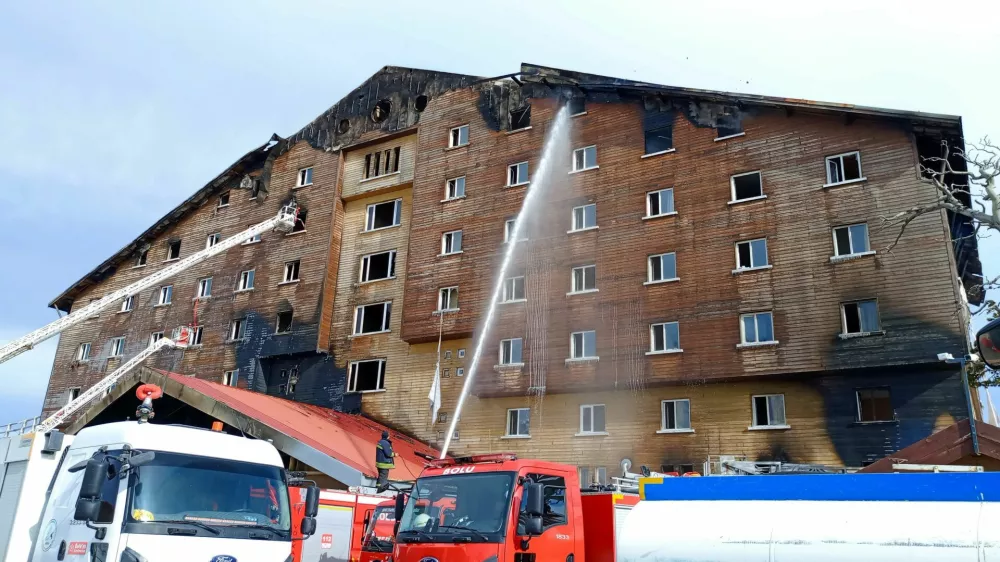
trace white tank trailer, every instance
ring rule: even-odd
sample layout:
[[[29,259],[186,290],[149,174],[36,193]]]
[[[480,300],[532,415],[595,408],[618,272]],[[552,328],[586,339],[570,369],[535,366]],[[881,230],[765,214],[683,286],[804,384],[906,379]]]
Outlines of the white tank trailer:
[[[644,479],[641,485],[642,500],[627,517],[618,541],[618,562],[757,562],[876,560],[881,562],[978,561],[1000,559],[1000,473],[932,473],[916,474],[786,475]]]

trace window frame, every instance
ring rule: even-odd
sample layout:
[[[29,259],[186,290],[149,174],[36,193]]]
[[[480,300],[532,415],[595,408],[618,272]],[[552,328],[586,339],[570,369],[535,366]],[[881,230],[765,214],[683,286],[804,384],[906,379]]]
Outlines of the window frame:
[[[395,249],[362,255],[359,270],[359,283],[372,283],[387,280],[391,280],[396,278],[396,263],[397,251]],[[371,268],[371,259],[382,254],[389,254],[389,266],[387,272],[389,276],[380,278],[370,278],[366,279],[366,273],[370,274]]]
[[[650,343],[648,355],[679,353],[684,351],[680,344],[679,321],[652,322],[649,326]],[[671,348],[667,347],[667,339],[666,327],[672,325],[676,327],[677,341],[678,348]],[[663,337],[664,349],[655,349],[656,340],[655,333],[658,328],[663,332]]]
[[[124,299],[122,301],[119,312],[122,313],[126,313],[131,312],[134,308],[136,295],[133,294],[128,296]]]
[[[391,316],[392,300],[382,301],[359,305],[356,306],[354,312],[352,336],[363,336],[376,334],[387,333],[391,331]],[[364,320],[364,308],[379,306],[383,306],[381,329],[376,331],[366,332],[359,331],[359,328],[363,328]]]
[[[646,203],[646,213],[643,218],[646,219],[651,219],[675,215],[677,214],[676,205],[676,201],[674,195],[674,188],[671,187],[647,192],[645,201]],[[670,192],[670,201],[672,210],[667,212],[662,212],[663,203],[661,193]],[[659,214],[652,214],[652,199],[654,195],[657,196],[657,203],[661,208]]]
[[[238,367],[237,369],[226,371],[224,371],[223,376],[222,384],[226,386],[237,386],[239,371]]]
[[[588,265],[574,266],[571,271],[571,289],[568,294],[572,295],[589,293],[598,291],[596,272],[596,264],[586,264]],[[594,271],[593,280],[594,278],[594,288],[586,289],[586,270],[591,267]],[[579,289],[576,286],[576,270],[582,270],[581,281],[583,288]]]
[[[92,342],[85,342],[78,345],[75,356],[75,361],[85,362],[89,360],[91,356],[92,348]]]
[[[449,129],[448,144],[448,148],[458,148],[464,146],[468,146],[470,143],[470,129],[469,124],[464,124]],[[463,129],[465,134],[465,143],[462,142],[462,135]]]
[[[204,336],[203,326],[200,325],[196,326],[192,326],[191,329],[192,333],[191,337],[191,341],[188,347],[194,347],[203,345],[203,334]]]
[[[523,359],[523,338],[506,338],[500,340],[499,349],[498,365],[507,367],[516,366],[524,366]],[[513,348],[514,350],[513,341],[520,341],[519,356],[520,354],[519,361],[515,362],[513,360]],[[509,342],[510,344],[510,357],[511,361],[507,362],[504,362],[504,345]]]
[[[243,341],[246,336],[246,324],[247,320],[245,316],[233,319],[230,322],[228,337],[227,341],[232,342]]]
[[[205,249],[211,248],[218,244],[221,240],[221,233],[218,232],[207,235]]]
[[[149,344],[151,346],[164,337],[164,331],[155,331],[150,333]]]
[[[875,253],[871,249],[870,230],[867,222],[861,222],[832,227],[831,231],[833,242],[834,252],[832,259],[836,260],[841,259],[847,259],[860,256],[869,255]],[[861,252],[854,252],[854,238],[851,227],[864,226],[865,236],[865,250]],[[842,254],[838,253],[837,230],[846,230],[848,237],[848,242],[850,253]]]
[[[531,408],[529,407],[525,407],[523,408],[511,408],[507,409],[506,420],[506,424],[504,438],[531,438],[530,418]],[[521,412],[527,412],[527,433],[520,433]],[[516,414],[517,420],[517,433],[509,433],[512,425],[512,414]]]
[[[823,187],[829,187],[864,181],[866,180],[863,170],[863,166],[860,154],[860,150],[854,150],[825,157],[824,161],[826,176],[826,182]],[[831,176],[830,165],[831,160],[839,160],[839,167],[841,175],[844,175],[843,157],[855,155],[857,159],[858,169],[858,178],[846,180],[834,181]]]
[[[213,281],[213,277],[207,277],[199,279],[197,288],[196,299],[201,299],[210,298],[212,295]],[[207,287],[207,293],[205,290]]]
[[[892,399],[891,387],[887,385],[879,385],[879,386],[855,388],[855,393],[857,409],[856,423],[863,424],[894,423],[898,421],[893,404]],[[888,399],[891,416],[889,419],[875,419],[867,420],[863,419],[862,410],[863,412],[861,391],[875,391],[877,390],[885,390],[888,394]],[[873,413],[876,411],[873,407]]]
[[[607,428],[607,411],[606,404],[602,403],[595,403],[593,404],[581,404],[579,408],[579,430],[576,436],[601,435],[609,435]],[[594,410],[599,407],[602,408],[604,412],[604,428],[599,431],[594,431]],[[591,430],[586,430],[584,427],[584,413],[587,409],[591,412],[590,418],[591,426]]]
[[[402,198],[395,199],[368,204],[366,207],[365,222],[363,232],[372,232],[401,226],[402,220]],[[393,204],[393,219],[394,223],[388,226],[374,227],[375,211],[375,207],[387,204]]]
[[[755,170],[731,175],[730,177],[731,197],[730,204],[735,204],[750,201],[765,199],[767,196],[763,189],[763,178],[761,170]],[[737,199],[736,196],[736,178],[741,177],[749,176],[751,175],[757,175],[759,178],[760,193],[754,196]]]
[[[516,223],[517,218],[504,219],[504,225],[503,245],[512,242],[510,238]],[[520,235],[521,237],[516,241],[519,242],[528,241],[527,228],[522,228]]]
[[[181,240],[177,240],[173,242],[168,242],[166,259],[164,261],[166,262],[179,260],[181,252]],[[176,248],[176,256],[172,257],[171,256],[173,252],[174,248]]]
[[[164,285],[159,287],[157,293],[157,302],[155,306],[167,306],[172,304],[172,284],[168,285]]]
[[[347,392],[352,393],[364,393],[385,392],[385,382],[387,358],[372,358],[352,361],[348,365]],[[362,363],[370,363],[373,362],[379,363],[376,388],[367,390],[357,390],[358,382],[358,366]]]
[[[228,207],[230,204],[231,190],[227,190],[221,193],[220,192],[217,202],[217,209]]]
[[[292,283],[300,281],[301,260],[292,260],[285,262],[282,283]]]
[[[676,399],[661,399],[661,425],[657,433],[694,433],[694,429],[691,420],[691,400],[686,398],[678,398]],[[688,414],[686,427],[680,427],[677,421],[677,412],[676,403],[683,402],[687,403],[687,412]],[[674,427],[668,428],[666,423],[667,419],[667,403],[675,403],[673,411],[674,415],[673,423]]]
[[[138,268],[147,266],[149,249],[148,248],[144,250],[141,250],[137,256],[133,265],[133,268]]]
[[[508,277],[503,280],[503,285],[501,293],[501,303],[523,302],[526,301],[526,291],[525,278],[524,275]],[[516,298],[517,278],[521,280],[520,286],[522,295],[520,298]],[[510,282],[511,288],[511,294],[514,298],[507,298],[508,281]]]
[[[596,144],[589,145],[574,149],[571,158],[571,164],[572,166],[571,173],[576,173],[599,168],[597,161],[597,155]],[[587,166],[587,149],[593,149],[593,165]],[[577,167],[577,155],[578,153],[582,154],[582,167]]]
[[[314,184],[312,179],[314,166],[310,166],[308,167],[300,168],[297,173],[296,180],[296,187],[304,187],[309,186]]]
[[[444,201],[450,201],[465,198],[465,193],[467,180],[465,175],[452,178],[446,180]],[[459,191],[459,185],[461,188]]]
[[[275,335],[289,334],[293,331],[294,309],[283,310],[276,313]],[[287,330],[281,330],[281,317],[286,314],[289,315],[288,322]]]
[[[862,299],[845,301],[840,304],[841,320],[842,321],[841,332],[841,337],[859,337],[872,334],[882,333],[882,327],[877,297],[869,299]],[[878,324],[874,330],[865,330],[863,324],[863,318],[860,307],[861,303],[873,303],[875,307],[875,312],[876,320]],[[853,332],[848,331],[846,312],[846,307],[851,304],[856,305],[858,320],[859,331]]]
[[[596,203],[590,203],[573,207],[571,211],[571,226],[569,233],[579,232],[598,229]],[[593,208],[593,216],[594,224],[590,226],[587,226],[586,221],[588,208]],[[577,223],[578,212],[579,210],[580,224]]]
[[[463,233],[462,229],[458,229],[442,233],[441,242],[441,256],[448,256],[463,253]],[[458,249],[455,251],[455,234],[458,233]],[[449,245],[451,249],[449,250]]]
[[[111,338],[111,353],[109,354],[109,358],[121,357],[124,355],[125,345],[125,336],[119,336]]]
[[[734,272],[738,272],[770,268],[772,265],[770,261],[769,250],[766,237],[752,239],[735,241],[734,246],[736,265]],[[764,258],[767,262],[762,265],[754,264],[753,242],[764,242]],[[741,266],[740,261],[740,246],[746,244],[748,247],[750,258],[750,266]]]
[[[647,280],[644,284],[649,284],[666,283],[680,280],[677,270],[677,262],[676,251],[671,251],[658,254],[647,255]],[[674,277],[664,277],[663,256],[673,256],[673,262]],[[657,257],[660,261],[660,269],[661,279],[653,279],[653,262]]]
[[[750,427],[748,429],[789,429],[787,413],[787,406],[784,393],[773,393],[771,394],[760,394],[751,396],[751,401],[752,407],[751,412],[752,418]],[[781,396],[782,416],[784,423],[776,424],[772,423],[771,402],[769,398]],[[757,398],[763,398],[767,409],[766,413],[768,425],[757,425]]]
[[[742,313],[739,316],[740,340],[740,347],[748,347],[772,345],[779,344],[778,340],[774,339],[763,341],[759,340],[757,333],[759,335],[758,316],[766,314],[770,317],[772,339],[776,336],[774,325],[773,310]],[[754,319],[754,325],[755,341],[751,342],[747,341],[744,321],[744,317],[752,316]]]
[[[458,303],[458,286],[451,286],[439,288],[438,295],[438,307],[436,312],[455,312],[460,310]],[[449,308],[443,308],[444,298],[447,291]]]
[[[529,161],[522,161],[507,165],[507,181],[505,187],[517,187],[526,185],[530,183],[530,178]],[[520,170],[523,164],[525,178],[521,178]],[[516,175],[518,182],[511,182],[512,175]]]
[[[237,281],[237,287],[235,291],[237,293],[241,292],[252,291],[255,285],[255,268],[251,268],[253,269],[241,271]]]
[[[584,330],[570,333],[570,352],[569,361],[586,361],[599,359],[599,355],[597,351],[597,343],[596,330]],[[587,355],[587,334],[593,334],[593,355]],[[578,347],[577,340],[577,335],[581,339]]]

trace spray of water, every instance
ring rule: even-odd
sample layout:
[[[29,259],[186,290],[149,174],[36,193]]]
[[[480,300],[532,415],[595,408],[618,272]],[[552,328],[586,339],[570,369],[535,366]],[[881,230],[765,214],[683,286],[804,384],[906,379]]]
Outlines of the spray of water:
[[[503,259],[495,280],[489,306],[480,331],[479,338],[475,345],[470,367],[449,427],[440,458],[446,457],[464,405],[476,376],[484,347],[503,288],[503,283],[517,246],[517,241],[539,198],[539,192],[549,183],[553,174],[554,161],[558,159],[555,151],[566,145],[565,141],[568,137],[569,121],[568,108],[564,106],[558,111],[544,146],[535,179],[529,186],[521,208],[516,218]]]

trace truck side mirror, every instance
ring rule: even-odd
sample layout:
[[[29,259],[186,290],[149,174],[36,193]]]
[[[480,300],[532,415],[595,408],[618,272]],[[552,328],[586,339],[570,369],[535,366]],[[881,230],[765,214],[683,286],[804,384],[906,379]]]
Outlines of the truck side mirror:
[[[544,497],[544,484],[531,482],[524,485],[525,501],[525,506],[524,511],[526,515],[540,517],[544,515],[545,502]]]
[[[306,496],[304,512],[305,510],[305,517],[310,518],[314,518],[318,515],[320,493],[320,489],[316,486],[309,486],[306,491]]]
[[[95,521],[98,517],[100,506],[100,497],[103,485],[108,476],[106,464],[103,459],[92,458],[87,461],[75,509],[74,519],[84,521]]]
[[[397,522],[402,518],[403,512],[405,508],[406,500],[406,496],[402,493],[398,493],[395,498],[394,513],[394,518]]]
[[[315,517],[306,517],[302,519],[300,529],[303,536],[306,537],[312,536],[315,533],[317,524]]]
[[[152,462],[155,458],[155,451],[148,451],[141,453],[137,454],[130,457],[128,461],[129,466],[132,468],[138,467]]]
[[[1000,369],[1000,318],[989,323],[980,330],[976,337],[977,347],[980,355],[985,363],[989,366],[996,369]]]

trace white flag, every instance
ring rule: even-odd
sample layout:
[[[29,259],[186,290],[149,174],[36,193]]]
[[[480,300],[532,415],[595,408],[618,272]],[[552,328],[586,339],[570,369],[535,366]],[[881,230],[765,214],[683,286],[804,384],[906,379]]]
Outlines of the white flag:
[[[990,389],[987,387],[985,390],[987,399],[988,409],[988,416],[987,423],[992,425],[997,426],[1000,421],[997,417],[997,413],[994,407],[991,396]]]
[[[441,403],[441,392],[440,369],[440,360],[436,365],[434,377],[430,391],[428,395],[432,416],[432,423],[436,423]]]

